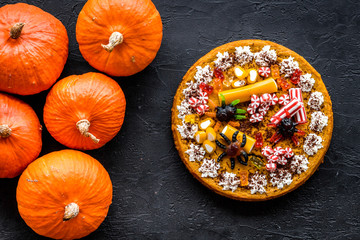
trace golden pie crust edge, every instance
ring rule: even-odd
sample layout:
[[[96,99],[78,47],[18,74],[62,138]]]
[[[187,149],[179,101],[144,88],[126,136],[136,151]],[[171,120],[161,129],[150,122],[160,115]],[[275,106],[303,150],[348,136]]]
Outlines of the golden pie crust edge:
[[[172,112],[172,129],[175,146],[179,153],[180,158],[193,176],[208,188],[220,195],[233,199],[243,201],[264,201],[276,198],[284,195],[296,189],[307,181],[315,172],[321,163],[323,163],[325,155],[330,145],[333,128],[333,116],[331,99],[319,73],[301,56],[295,52],[281,45],[270,41],[253,39],[242,40],[231,42],[215,48],[198,60],[186,73],[176,92],[173,103]],[[323,136],[323,148],[319,149],[317,153],[313,156],[313,160],[308,165],[308,170],[298,175],[293,176],[293,182],[281,189],[272,188],[274,189],[272,191],[262,194],[251,194],[249,190],[242,190],[233,192],[229,190],[225,191],[211,178],[202,178],[198,170],[198,167],[194,168],[185,155],[186,145],[182,143],[182,139],[180,134],[177,130],[176,124],[177,116],[177,106],[180,105],[181,101],[182,90],[186,87],[185,83],[193,79],[196,72],[196,66],[202,66],[215,60],[217,52],[225,52],[240,46],[249,46],[252,48],[261,48],[268,45],[275,50],[278,56],[292,56],[299,64],[300,69],[304,72],[311,73],[316,81],[313,89],[322,93],[324,97],[324,108],[323,110],[328,118],[328,124],[324,129],[321,135]],[[268,187],[270,183],[268,180]]]

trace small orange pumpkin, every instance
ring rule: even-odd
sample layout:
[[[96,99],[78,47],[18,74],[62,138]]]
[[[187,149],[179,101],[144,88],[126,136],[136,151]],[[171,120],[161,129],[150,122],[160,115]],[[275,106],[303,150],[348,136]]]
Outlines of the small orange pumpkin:
[[[30,106],[22,101],[14,97],[1,93],[0,94],[0,178],[12,178],[18,176],[27,166],[30,163],[37,158],[42,148],[41,131],[41,126],[38,117]]]
[[[123,123],[125,114],[126,102],[124,94],[117,82],[102,74],[98,73],[87,73],[82,75],[72,75],[57,82],[48,94],[44,108],[44,122],[51,135],[60,143],[71,148],[81,149],[86,150],[99,148],[112,139],[119,131]]]
[[[102,165],[95,159],[88,155],[79,151],[71,150],[64,150],[50,153],[39,158],[29,165],[19,179],[16,196],[17,200],[19,213],[29,227],[39,234],[48,237],[56,239],[77,239],[85,236],[96,230],[106,217],[110,205],[112,201],[112,184],[109,175]]]
[[[80,50],[84,58],[88,61],[90,65],[99,70],[113,76],[129,76],[141,71],[153,61],[160,47],[162,39],[162,24],[160,15],[153,3],[149,0],[111,0],[105,1],[89,0],[85,5],[79,15],[76,27],[76,36]]]
[[[1,48],[0,55],[0,91],[24,95],[36,94],[51,87],[60,75],[64,67],[68,54],[68,38],[66,29],[60,21],[50,14],[37,7],[23,3],[18,3],[13,5],[6,5],[0,8],[0,44]]]

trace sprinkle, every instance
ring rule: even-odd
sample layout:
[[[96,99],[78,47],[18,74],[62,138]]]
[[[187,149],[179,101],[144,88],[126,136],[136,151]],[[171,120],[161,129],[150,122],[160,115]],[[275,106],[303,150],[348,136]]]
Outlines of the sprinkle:
[[[204,178],[209,177],[214,178],[218,176],[218,171],[220,168],[220,163],[216,163],[215,159],[204,159],[201,166],[198,170],[198,171],[203,174],[201,176]]]
[[[188,149],[184,152],[189,155],[189,161],[192,162],[198,161],[202,161],[206,153],[203,147],[200,145],[195,144],[191,143],[189,146],[189,149]]]
[[[290,171],[293,173],[301,174],[301,172],[305,172],[308,168],[309,161],[308,160],[305,155],[295,155],[292,159],[290,163]]]
[[[238,47],[235,47],[235,61],[236,61],[242,66],[252,61],[254,56],[254,55],[251,51],[249,46],[240,47],[242,46]]]
[[[285,59],[284,58],[280,64],[280,73],[284,74],[286,76],[284,77],[289,77],[294,73],[296,69],[299,69],[299,63],[296,61],[294,61],[294,58],[290,56],[289,58]]]
[[[252,194],[258,193],[257,192],[261,194],[266,193],[266,191],[265,187],[267,184],[266,175],[262,174],[259,174],[257,171],[256,173],[249,177],[249,183],[248,185],[250,188],[251,195]]]
[[[289,185],[292,183],[292,177],[291,173],[287,170],[283,169],[278,169],[276,172],[270,173],[270,183],[280,189],[282,189],[284,186]]]
[[[298,85],[304,93],[305,92],[310,92],[313,87],[314,83],[315,85],[315,81],[311,76],[313,75],[309,74],[305,74],[300,76],[300,80],[298,84]]]
[[[321,137],[315,134],[311,133],[305,138],[305,142],[304,143],[303,148],[306,154],[311,155],[309,156],[316,154],[318,150],[322,148],[322,141],[323,141]]]
[[[310,126],[309,126],[311,130],[319,132],[322,132],[323,128],[328,125],[328,118],[324,113],[319,111],[316,111],[311,114],[311,121]]]
[[[264,46],[261,51],[254,54],[255,62],[257,65],[262,66],[269,66],[272,64],[276,63],[277,57],[275,50],[270,50],[270,46],[268,45],[266,46]]]
[[[223,189],[221,190],[230,190],[233,192],[237,189],[240,182],[239,178],[233,173],[226,172],[226,173],[221,174],[221,177],[219,183],[220,186],[223,186]]]
[[[230,53],[226,52],[222,53],[218,52],[216,56],[218,58],[213,62],[215,63],[215,67],[221,69],[223,71],[225,71],[233,65],[233,57],[228,54]]]
[[[308,103],[309,107],[315,110],[320,110],[321,106],[324,102],[324,97],[322,93],[320,92],[315,92],[311,93]]]
[[[204,67],[198,66],[196,67],[197,71],[194,77],[198,84],[203,83],[207,84],[211,82],[212,80],[213,72],[208,64]]]

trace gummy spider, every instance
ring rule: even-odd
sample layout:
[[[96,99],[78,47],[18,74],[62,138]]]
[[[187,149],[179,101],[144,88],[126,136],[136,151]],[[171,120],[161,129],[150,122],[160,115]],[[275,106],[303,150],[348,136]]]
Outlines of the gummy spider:
[[[294,123],[291,119],[292,118],[284,117],[278,125],[273,124],[269,124],[269,126],[278,127],[278,129],[276,133],[274,133],[270,139],[270,142],[276,144],[285,138],[291,138],[291,139],[296,146],[299,145],[299,141],[297,136],[294,135],[297,134],[301,136],[302,136],[306,133],[305,132],[295,127],[299,124],[298,123]]]
[[[221,102],[222,102],[220,107],[216,107],[216,118],[220,121],[229,121],[233,118],[235,118],[237,120],[245,119],[247,117],[244,115],[240,115],[246,113],[246,111],[242,109],[239,109],[235,107],[240,101],[239,99],[235,100],[229,104],[227,106],[225,103],[225,97],[221,94],[220,93]]]
[[[225,150],[218,158],[217,160],[218,162],[222,160],[225,156],[229,156],[230,157],[231,165],[231,169],[234,169],[235,165],[235,156],[239,162],[244,165],[247,166],[248,160],[248,155],[243,149],[246,143],[246,136],[244,133],[241,144],[240,143],[237,139],[237,135],[239,134],[239,131],[237,131],[233,134],[232,139],[232,141],[222,133],[220,133],[220,136],[226,141],[228,145],[227,146],[221,143],[217,140],[215,140],[216,144],[216,145]],[[240,154],[242,154],[244,161],[241,159]]]

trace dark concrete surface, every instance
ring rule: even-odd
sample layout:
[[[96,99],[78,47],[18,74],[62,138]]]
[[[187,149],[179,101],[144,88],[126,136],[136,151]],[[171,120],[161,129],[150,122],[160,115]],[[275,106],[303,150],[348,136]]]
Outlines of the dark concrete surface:
[[[356,0],[313,1],[309,0],[290,1],[282,0],[153,0],[163,19],[164,36],[161,48],[154,62],[139,74],[125,78],[115,78],[124,90],[127,100],[126,118],[120,133],[104,147],[87,153],[99,160],[109,172],[114,186],[113,203],[110,208],[108,216],[98,230],[85,239],[360,239],[359,201],[360,195],[359,113],[360,37],[360,3]],[[170,110],[176,89],[187,69],[199,58],[215,47],[231,41],[251,38],[266,39],[282,44],[303,56],[320,72],[332,98],[335,124],[332,142],[324,162],[316,173],[299,189],[279,199],[260,203],[247,203],[234,201],[217,195],[206,188],[193,178],[181,161],[174,146],[170,126]],[[61,78],[94,70],[81,56],[75,36],[75,27],[78,14],[86,0],[29,0],[24,1],[37,6],[57,17],[67,28],[70,44],[69,57]],[[27,226],[18,213],[15,195],[18,178],[0,180],[0,240],[18,240],[42,239]],[[47,91],[33,96],[21,97],[35,109],[42,123],[42,111]],[[54,140],[44,128],[42,154],[66,148]],[[11,0],[1,0],[0,6],[19,1]]]

